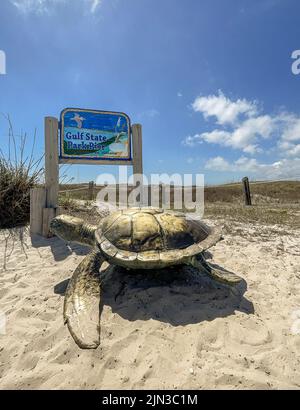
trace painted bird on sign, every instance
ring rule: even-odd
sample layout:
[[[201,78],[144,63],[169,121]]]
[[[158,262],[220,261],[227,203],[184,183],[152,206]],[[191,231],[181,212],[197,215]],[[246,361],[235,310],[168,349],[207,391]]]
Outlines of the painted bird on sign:
[[[86,119],[82,117],[77,113],[73,115],[75,116],[70,120],[76,121],[75,122],[77,123],[77,127],[80,128],[82,128],[82,121]]]

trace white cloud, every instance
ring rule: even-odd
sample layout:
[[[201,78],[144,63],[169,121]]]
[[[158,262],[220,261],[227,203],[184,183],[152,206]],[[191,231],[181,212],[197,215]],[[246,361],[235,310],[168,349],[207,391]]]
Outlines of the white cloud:
[[[277,146],[281,154],[285,155],[289,157],[294,157],[300,155],[300,118],[295,115],[296,114],[290,113],[283,113],[278,116],[277,120],[278,126],[280,130],[280,138],[278,139]]]
[[[240,149],[248,153],[256,153],[259,147],[255,144],[258,139],[261,138],[265,139],[270,137],[274,127],[273,121],[271,117],[267,115],[264,116],[260,116],[255,118],[251,118],[245,121],[237,128],[231,133],[229,138],[227,142],[227,145],[237,149]]]
[[[230,165],[223,157],[219,156],[218,156],[208,160],[205,165],[205,169],[220,171],[230,171],[232,170]]]
[[[137,114],[137,118],[139,119],[148,118],[153,118],[159,115],[160,115],[159,111],[155,109],[148,109],[150,110],[146,110]]]
[[[182,142],[183,145],[192,147],[196,145],[197,144],[201,144],[203,143],[203,139],[202,139],[201,135],[197,134],[193,136],[187,136]]]
[[[193,110],[202,113],[205,118],[215,117],[215,124],[220,126],[210,131],[188,136],[182,142],[185,146],[193,147],[202,143],[214,144],[238,150],[246,154],[235,161],[230,162],[222,156],[216,156],[208,160],[204,166],[208,170],[235,172],[242,172],[248,175],[254,175],[262,178],[285,178],[300,177],[300,117],[293,113],[283,112],[273,115],[259,113],[257,102],[251,102],[245,99],[231,100],[219,91],[219,95],[210,95],[206,97],[198,97],[193,104]],[[278,160],[270,163],[266,161],[262,162],[251,156],[265,151],[277,156]],[[273,147],[267,150],[264,141],[271,140]]]
[[[250,118],[246,120],[239,126],[232,131],[216,129],[212,131],[187,137],[183,141],[184,145],[193,146],[204,141],[208,143],[218,144],[224,146],[230,147],[235,149],[239,149],[247,153],[253,154],[260,151],[262,149],[255,143],[261,138],[265,139],[270,138],[275,125],[272,118],[267,115],[254,118]]]
[[[298,145],[294,145],[292,149],[288,151],[288,155],[291,156],[300,156],[300,144],[296,144]]]
[[[102,0],[91,0],[91,9],[90,9],[93,14],[96,11]]]
[[[297,144],[284,141],[280,140],[282,141],[279,141],[278,146],[279,149],[285,156],[292,157],[300,156],[300,144]]]
[[[40,14],[47,14],[58,4],[66,3],[66,0],[10,0],[13,5],[21,12],[25,14],[31,13]]]
[[[205,163],[205,169],[223,172],[225,171],[230,172],[244,172],[262,179],[291,178],[300,177],[300,158],[290,159],[284,159],[271,163],[262,163],[253,158],[241,157],[237,160],[233,162],[226,161],[223,157],[219,156],[210,159]]]
[[[228,145],[228,140],[229,142],[231,133],[226,131],[220,130],[212,130],[214,131],[210,132],[203,133],[197,137],[199,141],[203,140],[206,142],[211,143],[215,143],[223,145]],[[194,138],[196,137],[191,137]]]
[[[177,92],[177,97],[183,97],[183,94],[181,92]]]
[[[192,147],[203,142],[214,144],[239,150],[247,154],[253,155],[264,151],[263,141],[270,138],[274,142],[273,146],[277,148],[277,152],[280,156],[295,157],[299,155],[300,147],[300,117],[292,113],[282,112],[276,115],[258,114],[257,102],[251,102],[245,99],[240,99],[233,101],[228,98],[221,92],[217,95],[211,95],[204,97],[198,97],[193,104],[194,110],[202,113],[204,117],[214,116],[216,125],[222,125],[222,127],[214,129],[208,132],[198,133],[192,136],[188,136],[182,141],[183,145]]]
[[[221,125],[228,124],[235,124],[241,115],[243,115],[247,117],[251,117],[257,114],[257,104],[254,102],[250,102],[245,99],[240,99],[233,101],[227,98],[220,90],[218,95],[212,95],[200,97],[197,97],[193,103],[192,106],[195,112],[199,112],[203,114],[205,118],[216,117],[217,123]]]
[[[67,4],[71,5],[74,0],[9,0],[21,13],[26,14],[32,13],[37,14],[49,14],[54,11],[56,6],[60,4]],[[81,0],[81,4],[82,3],[87,6],[88,12],[95,13],[102,1],[103,0]]]
[[[286,124],[286,127],[282,135],[283,140],[288,141],[295,141],[300,140],[300,118],[297,117],[293,114],[284,114],[279,117],[282,122]]]

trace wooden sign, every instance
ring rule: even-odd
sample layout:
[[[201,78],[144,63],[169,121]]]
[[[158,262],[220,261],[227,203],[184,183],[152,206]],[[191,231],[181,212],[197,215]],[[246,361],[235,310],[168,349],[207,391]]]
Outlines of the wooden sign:
[[[142,126],[138,124],[130,125],[130,119],[126,114],[115,112],[109,112],[92,110],[74,109],[69,108],[62,111],[60,121],[54,117],[45,117],[45,186],[32,189],[30,195],[30,229],[32,234],[38,234],[48,237],[52,235],[49,228],[51,219],[59,213],[58,201],[59,183],[59,164],[69,163],[73,164],[112,165],[131,165],[133,169],[133,179],[136,186],[139,182],[139,175],[143,174],[142,145]],[[133,154],[131,158],[131,133],[132,135],[132,148]]]
[[[67,108],[61,112],[60,129],[60,159],[76,160],[99,161],[131,161],[131,129],[129,117],[123,113],[81,109]]]

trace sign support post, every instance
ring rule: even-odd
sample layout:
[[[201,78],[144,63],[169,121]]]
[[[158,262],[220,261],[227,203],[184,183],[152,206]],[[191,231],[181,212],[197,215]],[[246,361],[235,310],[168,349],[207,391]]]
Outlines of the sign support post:
[[[45,207],[43,210],[43,217],[42,232],[44,237],[49,237],[51,234],[49,230],[51,220],[56,216],[58,207],[59,174],[58,151],[58,120],[53,117],[46,117],[45,120],[45,177],[46,199]]]
[[[46,208],[52,208],[56,209],[58,206],[59,175],[59,169],[58,138],[58,120],[53,117],[46,117],[45,120],[45,186],[47,191],[46,202]]]
[[[139,174],[143,174],[142,150],[142,128],[141,124],[133,124],[132,127],[132,135],[133,157],[133,173],[134,175]]]

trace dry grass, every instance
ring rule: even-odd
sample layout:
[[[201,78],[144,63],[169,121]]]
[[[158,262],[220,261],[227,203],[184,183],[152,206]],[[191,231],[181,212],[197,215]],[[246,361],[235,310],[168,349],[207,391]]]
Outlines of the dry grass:
[[[40,166],[42,158],[38,160],[34,160],[33,154],[35,139],[32,146],[31,155],[25,158],[25,148],[27,140],[26,134],[21,136],[17,142],[9,117],[7,117],[9,128],[9,134],[6,143],[8,147],[8,153],[4,154],[0,149],[0,228],[10,228],[24,225],[29,222],[30,208],[30,189],[34,187],[38,182],[43,170]]]
[[[300,181],[281,181],[279,182],[274,182],[262,183],[254,182],[250,183],[250,186],[253,204],[268,203],[281,203],[283,204],[300,203]],[[239,203],[244,203],[243,189],[241,183],[224,185],[212,187],[205,187],[205,201],[209,203],[214,202]]]
[[[68,210],[76,209],[77,206],[76,201],[76,200],[72,198],[68,195],[66,196],[60,196],[59,199],[59,207],[63,209]]]
[[[278,203],[285,204],[300,203],[300,181],[282,181],[278,182],[270,182],[266,183],[252,182],[250,184],[252,199],[253,204],[268,203]],[[204,192],[206,203],[224,202],[227,203],[244,203],[243,188],[241,183],[237,183],[235,184],[231,184],[216,186],[206,186]],[[87,199],[89,194],[88,188],[84,188],[80,190],[76,190],[85,186],[88,184],[66,184],[60,185],[60,191],[71,190],[69,193],[70,197],[74,199]],[[95,186],[94,191],[94,200],[97,194],[102,187],[100,186]],[[172,203],[173,193],[171,189],[171,201]],[[63,196],[66,194],[60,194]]]
[[[300,226],[300,181],[279,181],[281,182],[257,183],[254,182],[250,184],[252,199],[252,206],[245,206],[243,193],[242,184],[225,185],[217,187],[207,187],[205,190],[205,217],[213,219],[222,220],[225,226],[233,228],[235,223],[252,224],[259,226],[266,225],[271,229],[279,226],[297,230]]]
[[[266,226],[270,229],[277,230],[280,226],[283,233],[285,229],[300,229],[300,182],[296,181],[288,181],[284,182],[273,182],[262,184],[251,183],[253,206],[245,206],[244,203],[242,184],[225,185],[217,187],[205,187],[205,218],[215,220],[224,225],[227,232],[236,230],[240,224],[250,224],[259,227]],[[84,212],[81,205],[80,209],[70,208],[66,211],[76,214],[81,213],[82,217],[93,222],[99,218],[96,208],[90,208],[89,212]],[[77,197],[85,200],[88,190],[84,191],[75,191]],[[74,188],[80,187],[80,185],[75,185]],[[101,187],[97,187],[97,192],[100,188]]]
[[[220,220],[229,225],[236,222],[246,224],[256,224],[272,226],[285,226],[291,229],[296,229],[300,228],[300,206],[290,206],[280,205],[276,206],[262,205],[247,206],[236,204],[232,204],[216,203],[212,204],[206,203],[205,210],[205,218]]]

